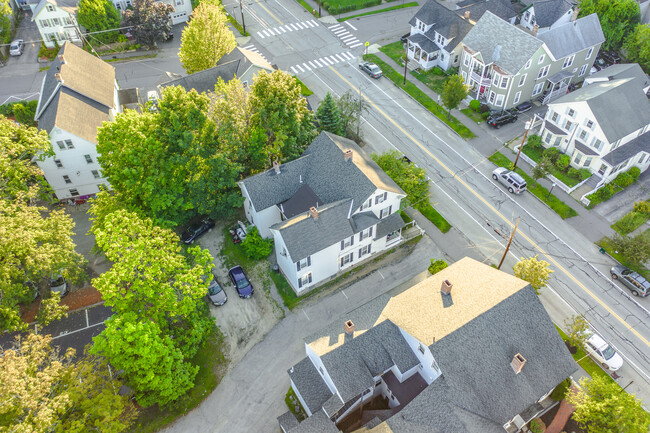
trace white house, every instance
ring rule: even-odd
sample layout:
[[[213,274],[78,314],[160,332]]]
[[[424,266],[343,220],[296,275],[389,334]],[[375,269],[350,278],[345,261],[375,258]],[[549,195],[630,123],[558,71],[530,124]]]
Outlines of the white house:
[[[80,43],[81,39],[79,33],[79,29],[76,20],[77,0],[42,0],[39,2],[29,2],[29,5],[32,10],[32,21],[36,23],[38,29],[44,44],[48,48],[53,48],[55,45],[55,41],[61,45],[66,41],[70,41],[74,43]]]
[[[281,165],[276,163],[274,168],[238,182],[245,200],[244,207],[249,222],[256,226],[263,237],[273,237],[278,265],[295,291],[300,293],[396,244],[402,240],[401,233],[404,223],[399,213],[401,201],[406,195],[388,175],[352,141],[323,131],[298,159]]]
[[[536,31],[540,34],[556,26],[575,21],[579,10],[571,0],[533,0],[527,7],[522,10],[521,16],[520,25],[532,31],[537,27]]]
[[[172,5],[174,11],[170,13],[170,18],[173,24],[177,24],[185,22],[189,19],[193,9],[192,8],[191,0],[155,0],[158,1],[162,1],[163,3]],[[122,12],[133,5],[133,0],[112,0],[115,7]]]
[[[282,430],[287,433],[354,431],[373,433],[451,432],[456,433],[515,433],[554,402],[548,396],[555,387],[576,371],[577,367],[535,292],[527,282],[469,258],[465,258],[406,290],[400,288],[382,295],[340,317],[329,326],[304,339],[306,356],[288,370],[291,387],[309,417],[300,424],[288,412],[278,418]]]
[[[110,65],[67,41],[50,67],[43,81],[35,117],[39,128],[49,133],[55,155],[37,163],[58,199],[64,199],[90,195],[98,192],[101,185],[109,187],[108,181],[103,177],[97,158],[96,141],[97,129],[105,121],[112,121],[117,112],[121,111],[114,68]]]
[[[550,104],[540,131],[543,144],[547,147],[557,147],[561,152],[571,156],[571,165],[576,168],[588,168],[595,176],[597,181],[601,183],[610,181],[620,173],[634,166],[644,172],[650,164],[650,103],[646,95],[650,88],[650,80],[638,64],[617,64],[602,70],[585,79],[583,87],[558,99]]]

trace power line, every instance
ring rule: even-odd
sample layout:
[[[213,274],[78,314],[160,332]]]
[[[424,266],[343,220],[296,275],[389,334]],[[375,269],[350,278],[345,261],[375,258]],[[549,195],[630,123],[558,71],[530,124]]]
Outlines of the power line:
[[[82,34],[79,30],[77,26],[75,24],[75,27],[78,31],[80,35],[86,35],[84,36],[90,35],[109,32],[117,31],[125,29],[129,29],[133,26],[128,26],[115,28],[106,30],[102,30],[93,32],[87,32]],[[38,39],[40,40],[24,41],[25,44],[32,43],[36,43],[43,42],[44,44],[44,39]],[[0,44],[0,46],[11,46],[11,42],[6,44]]]

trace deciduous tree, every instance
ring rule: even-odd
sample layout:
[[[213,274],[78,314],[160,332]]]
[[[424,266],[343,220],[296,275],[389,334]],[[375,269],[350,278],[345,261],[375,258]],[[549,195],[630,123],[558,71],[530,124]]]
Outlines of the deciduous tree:
[[[447,80],[444,85],[441,97],[443,104],[448,109],[448,117],[451,117],[451,110],[458,108],[461,101],[467,97],[468,91],[468,87],[465,85],[464,80],[461,75],[451,75]]]
[[[133,0],[133,9],[128,9],[124,12],[123,25],[127,27],[131,27],[131,32],[137,42],[143,45],[149,46],[153,46],[156,40],[166,40],[171,29],[171,22],[169,14],[174,12],[173,5],[152,0]]]
[[[121,19],[121,14],[115,7],[112,1],[106,0],[80,0],[78,4],[77,15],[78,23],[90,32],[95,32],[119,28]],[[118,30],[113,32],[105,32],[93,34],[89,36],[90,41],[97,40],[104,43],[113,42],[119,34]]]
[[[328,92],[317,109],[316,118],[319,124],[319,131],[327,131],[339,135],[341,134],[341,120],[338,108],[330,92]]]
[[[537,255],[526,259],[522,258],[514,267],[514,275],[518,278],[522,279],[528,282],[538,294],[539,290],[547,284],[550,275],[553,271],[549,268],[549,264],[543,260],[539,260]]]
[[[224,9],[220,2],[203,0],[192,14],[192,19],[183,31],[181,39],[181,45],[179,53],[179,57],[187,74],[193,73],[214,67],[221,58],[232,51],[236,46],[235,37],[227,26],[228,20]]]
[[[568,402],[575,406],[573,417],[587,432],[592,433],[610,432],[617,433],[646,433],[650,427],[650,414],[644,410],[639,399],[623,390],[617,383],[601,375],[595,375],[590,379],[584,378],[580,380],[581,389],[573,389],[568,392],[566,398]]]
[[[638,24],[625,40],[624,47],[626,51],[626,56],[629,61],[639,63],[640,65],[646,73],[650,73],[650,24]]]
[[[379,155],[375,154],[371,155],[372,159],[405,191],[407,195],[406,199],[408,204],[416,207],[429,201],[429,189],[428,180],[425,171],[414,164],[410,163],[403,159],[403,155],[394,150]]]
[[[30,334],[16,341],[13,347],[4,351],[0,355],[0,432],[26,432],[41,433],[58,432],[83,433],[87,432],[116,433],[124,431],[133,422],[135,411],[126,396],[119,396],[120,383],[111,377],[106,360],[91,356],[86,356],[74,362],[74,348],[62,355],[51,344],[51,337],[47,335]]]
[[[533,177],[537,182],[540,178],[546,178],[550,173],[553,167],[553,163],[551,159],[547,156],[543,156],[538,162],[534,168],[532,173]]]
[[[575,348],[582,348],[584,345],[589,332],[589,325],[587,321],[584,316],[580,315],[576,316],[572,316],[564,322],[567,332],[567,342]]]
[[[336,100],[341,119],[341,127],[347,138],[353,139],[358,142],[362,140],[360,128],[361,117],[368,111],[369,106],[368,102],[359,95],[354,94],[352,91],[347,91]]]
[[[639,4],[634,0],[580,0],[579,5],[580,11],[578,16],[583,17],[595,13],[597,14],[605,37],[603,48],[610,50],[620,48],[627,35],[631,33],[640,20],[640,11]]]
[[[635,236],[622,236],[616,233],[611,239],[612,246],[616,251],[621,253],[628,261],[638,264],[642,264],[650,260],[650,241],[644,233],[640,233]]]

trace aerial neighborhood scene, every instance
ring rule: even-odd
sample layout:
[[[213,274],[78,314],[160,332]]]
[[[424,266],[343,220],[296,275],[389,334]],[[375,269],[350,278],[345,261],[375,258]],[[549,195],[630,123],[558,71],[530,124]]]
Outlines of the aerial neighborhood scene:
[[[0,432],[31,433],[649,433],[650,419],[650,0],[0,0]]]

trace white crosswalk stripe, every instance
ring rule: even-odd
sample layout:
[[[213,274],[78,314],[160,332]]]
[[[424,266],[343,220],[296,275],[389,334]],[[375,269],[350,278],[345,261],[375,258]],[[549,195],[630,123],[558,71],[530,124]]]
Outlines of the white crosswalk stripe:
[[[326,56],[303,63],[294,65],[288,68],[295,74],[311,71],[320,68],[338,64],[344,64],[349,61],[355,59],[355,57],[351,52],[347,51],[332,55]]]
[[[251,51],[252,51],[258,54],[263,58],[268,61],[268,60],[259,50],[254,44],[250,44],[241,48]]]
[[[305,63],[303,63],[303,66],[309,71],[311,71],[311,68]]]
[[[358,44],[351,45],[348,47],[353,48],[363,45],[361,42],[356,43]]]
[[[345,42],[346,41],[350,40],[351,39],[356,39],[354,40],[358,39],[353,35],[350,35],[346,36],[340,39]]]
[[[294,66],[291,66],[290,68],[293,73],[296,74],[297,74],[298,71],[296,70]]]
[[[287,32],[291,32],[297,30],[304,30],[314,28],[319,26],[318,22],[312,19],[307,21],[292,23],[285,25],[263,30],[256,32],[256,35],[263,39],[272,36],[281,35]]]
[[[301,65],[296,65],[296,68],[300,69],[301,72],[305,72],[304,71],[302,67],[299,66]]]
[[[350,48],[355,48],[359,46],[363,45],[356,36],[349,31],[347,27],[342,26],[342,24],[337,24],[327,27],[330,31]]]

